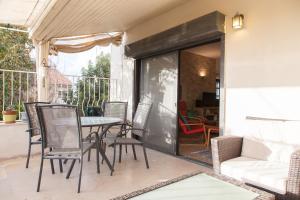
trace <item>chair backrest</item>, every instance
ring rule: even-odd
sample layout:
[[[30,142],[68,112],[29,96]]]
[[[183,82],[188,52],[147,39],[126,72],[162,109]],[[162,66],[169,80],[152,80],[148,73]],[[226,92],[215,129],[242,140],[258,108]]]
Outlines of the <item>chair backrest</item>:
[[[152,103],[141,103],[141,101],[138,105],[137,109],[134,116],[133,123],[133,129],[141,129],[143,130],[133,130],[132,133],[134,135],[136,135],[142,137],[144,136],[145,130],[149,117],[152,106]]]
[[[49,104],[49,102],[27,102],[25,103],[24,104],[25,109],[27,116],[28,122],[28,126],[31,131],[30,130],[31,136],[32,137],[40,134],[40,132],[39,127],[40,129],[38,118],[36,109],[36,105],[41,104]]]
[[[43,144],[43,149],[48,147],[53,149],[57,148],[62,149],[80,149],[82,146],[82,137],[80,121],[78,108],[76,106],[68,105],[37,105],[37,111],[41,128],[41,132]]]
[[[187,106],[185,101],[184,100],[180,100],[179,105],[179,111],[181,115],[186,116],[187,116]]]
[[[127,107],[128,103],[126,102],[120,102],[114,101],[116,102],[104,102],[104,116],[107,117],[114,117],[122,119],[124,121],[121,123],[125,123],[126,122],[127,114]]]

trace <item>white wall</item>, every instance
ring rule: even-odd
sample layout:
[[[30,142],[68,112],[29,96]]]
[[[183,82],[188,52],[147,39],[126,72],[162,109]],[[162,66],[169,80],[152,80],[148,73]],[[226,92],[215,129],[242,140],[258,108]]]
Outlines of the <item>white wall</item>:
[[[19,156],[25,156],[27,155],[28,147],[28,134],[29,133],[25,132],[28,128],[28,127],[27,123],[19,122],[15,123],[17,124],[8,124],[0,123],[0,161],[3,160]],[[39,153],[41,149],[40,145],[34,145],[32,148],[32,153],[34,154]],[[24,165],[25,167],[25,162]]]
[[[300,40],[298,37],[300,33],[299,18],[300,20],[300,0],[196,0],[192,0],[162,15],[152,19],[127,31],[128,44],[143,38],[162,31],[211,12],[217,10],[226,15],[225,58],[225,134],[246,135],[250,135],[268,140],[283,141],[289,143],[300,144],[300,122],[284,122],[252,121],[244,119],[247,116],[252,116],[272,118],[295,119],[300,120],[300,80],[299,76],[300,72]],[[245,15],[245,28],[237,31],[232,29],[231,24],[231,19],[237,11]]]
[[[131,121],[132,115],[132,106],[133,102],[132,101],[133,95],[132,91],[133,87],[133,72],[134,66],[133,59],[127,58],[124,55],[124,46],[122,45],[118,47],[113,45],[112,44],[111,55],[111,87],[110,100],[113,101],[123,101],[128,102],[127,118]]]

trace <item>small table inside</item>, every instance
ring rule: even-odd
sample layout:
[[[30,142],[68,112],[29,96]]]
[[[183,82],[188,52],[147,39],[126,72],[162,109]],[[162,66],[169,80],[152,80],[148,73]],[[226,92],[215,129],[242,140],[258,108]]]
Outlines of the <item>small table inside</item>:
[[[123,119],[111,117],[81,117],[81,127],[90,127],[91,129],[94,127],[98,127],[97,132],[99,136],[99,141],[101,141],[102,140],[104,135],[111,126],[117,125],[121,123]],[[99,151],[101,155],[109,167],[112,172],[113,170],[112,166],[111,164],[102,148],[100,148]],[[100,134],[99,133],[100,127],[104,127],[104,130],[103,128]]]

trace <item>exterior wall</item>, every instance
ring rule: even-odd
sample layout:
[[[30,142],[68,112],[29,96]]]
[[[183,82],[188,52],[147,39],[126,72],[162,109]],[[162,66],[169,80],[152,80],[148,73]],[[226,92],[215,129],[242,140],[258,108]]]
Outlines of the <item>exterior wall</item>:
[[[28,134],[29,133],[25,132],[28,128],[28,124],[25,122],[18,122],[14,124],[5,124],[2,122],[0,122],[0,133],[1,137],[0,142],[0,162],[4,160],[5,160],[17,157],[25,157],[27,156],[28,146]],[[31,151],[31,155],[40,154],[41,149],[41,145],[33,145]],[[84,128],[83,131],[83,136],[87,136],[89,132],[89,128]],[[35,140],[39,138],[39,136],[35,136]],[[24,169],[25,167],[25,162],[24,164]]]
[[[195,110],[195,103],[196,99],[202,99],[202,92],[216,92],[216,59],[208,58],[200,55],[196,55],[188,52],[183,51],[180,56],[181,56],[180,61],[181,68],[180,69],[180,81],[182,89],[181,92],[182,96],[181,97],[187,104],[189,110]],[[208,74],[203,78],[199,76],[199,72],[204,69]]]
[[[211,12],[217,10],[227,15],[226,23],[225,50],[225,134],[244,135],[252,136],[269,140],[280,141],[288,143],[300,144],[300,122],[258,121],[247,120],[245,116],[268,117],[266,118],[300,119],[300,81],[299,76],[300,70],[299,66],[300,44],[298,37],[300,33],[300,26],[297,25],[300,18],[300,1],[296,0],[254,0],[250,1],[242,0],[228,0],[225,2],[221,0],[192,0],[160,16],[158,16],[127,31],[127,43],[133,42],[183,23]],[[231,26],[231,19],[237,11],[245,15],[245,28],[241,30],[233,30]]]
[[[132,119],[132,111],[133,101],[132,103],[133,95],[132,91],[133,89],[133,74],[134,64],[133,59],[128,58],[124,57],[124,51],[123,53],[124,47],[122,45],[118,47],[112,45],[111,54],[111,81],[110,90],[111,88],[110,99],[112,101],[124,101],[128,102],[127,118],[130,120]]]
[[[0,161],[6,159],[7,159],[19,156],[23,156],[27,155],[28,145],[28,134],[29,133],[25,132],[28,128],[28,127],[27,123],[19,122],[15,123],[17,124],[8,124],[0,123],[0,132],[1,136],[0,145]],[[39,145],[34,145],[32,148],[32,154],[36,154],[36,153],[40,152],[41,148]],[[24,162],[24,166],[25,168],[25,164]]]

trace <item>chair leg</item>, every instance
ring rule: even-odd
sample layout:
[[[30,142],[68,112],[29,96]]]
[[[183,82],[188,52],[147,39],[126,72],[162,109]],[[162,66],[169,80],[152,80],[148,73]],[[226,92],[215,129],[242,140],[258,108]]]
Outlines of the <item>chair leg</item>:
[[[29,164],[30,157],[31,153],[31,138],[29,134],[29,144],[27,158],[26,164],[26,168],[28,168]]]
[[[90,161],[91,149],[89,149],[88,152],[88,163]],[[89,143],[91,143],[91,139],[89,139]],[[91,130],[90,129],[90,131],[91,131]]]
[[[97,173],[100,173],[99,158],[99,152],[100,154],[99,149],[100,147],[98,146],[100,146],[98,142],[96,140],[96,155],[97,169]]]
[[[50,159],[50,162],[52,174],[55,174],[55,171],[53,161],[54,160]]]
[[[125,150],[126,154],[128,153],[128,149],[126,144],[125,146]]]
[[[42,177],[43,163],[44,159],[42,157],[41,159],[40,168],[38,182],[37,188],[37,192],[41,191],[40,190],[41,178]]]
[[[59,159],[59,163],[60,173],[63,173],[63,170],[62,161],[63,160]]]
[[[65,159],[63,163],[66,164],[67,164],[68,160],[69,159]]]
[[[135,148],[135,145],[132,144],[132,148],[135,161],[136,160],[137,160]]]
[[[122,145],[119,145],[119,163],[121,163],[122,151]]]
[[[116,151],[116,144],[114,144],[113,149],[114,147],[113,161],[112,168],[113,170],[111,170],[111,177],[113,174],[115,163]]]
[[[143,146],[143,151],[145,159],[147,169],[149,169],[149,165],[147,156],[146,149],[143,145],[142,148]]]
[[[78,187],[78,191],[76,192],[80,193],[81,183],[82,171],[83,165],[83,161],[81,161],[80,164],[80,169],[79,178]]]
[[[73,159],[70,167],[67,173],[66,179],[69,179],[70,175],[72,171],[76,160],[74,158],[74,161]]]
[[[104,147],[104,152],[106,152],[106,143],[103,143]],[[102,157],[101,165],[102,164],[104,163],[104,158]],[[98,147],[101,148],[101,147],[102,146]]]

